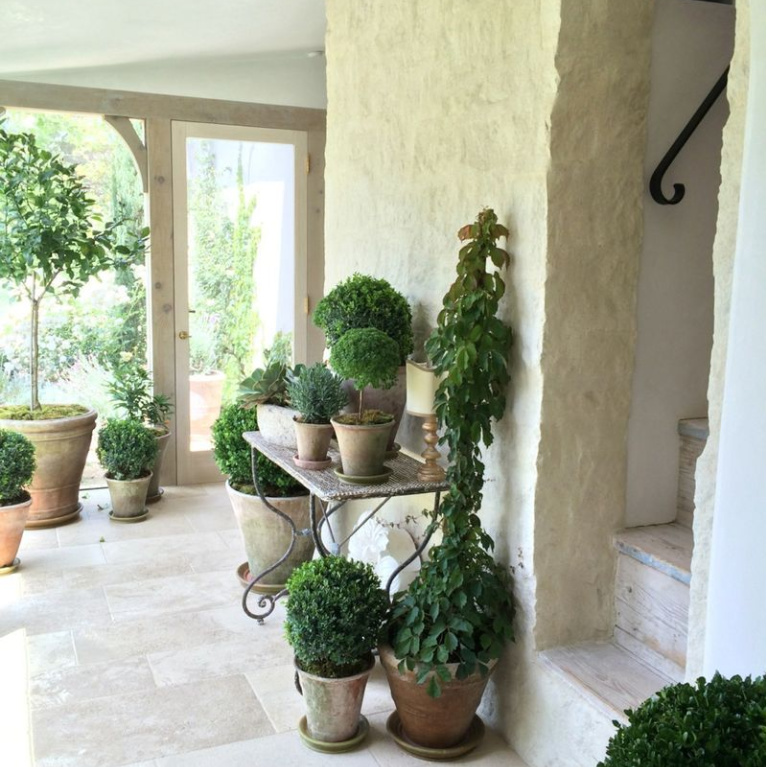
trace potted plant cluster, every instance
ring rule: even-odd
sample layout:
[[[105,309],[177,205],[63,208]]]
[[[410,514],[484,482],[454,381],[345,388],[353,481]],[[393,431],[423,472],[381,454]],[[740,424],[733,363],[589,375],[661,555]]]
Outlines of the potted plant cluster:
[[[356,273],[351,277],[335,286],[318,304],[313,315],[313,323],[324,332],[327,346],[331,350],[349,330],[373,328],[386,334],[396,343],[398,350],[398,368],[394,385],[385,389],[370,388],[364,393],[369,409],[379,410],[393,414],[394,423],[386,450],[394,451],[396,434],[404,411],[406,394],[405,379],[405,365],[407,357],[413,350],[412,313],[407,300],[386,280]],[[358,393],[350,381],[346,385],[350,410],[359,410]]]
[[[319,470],[330,466],[332,462],[327,453],[334,430],[330,421],[347,403],[348,398],[343,388],[343,380],[324,365],[318,363],[310,367],[302,367],[297,374],[293,375],[288,384],[288,393],[292,406],[299,412],[299,416],[293,417],[298,451],[294,459],[297,466],[307,469]]]
[[[153,465],[158,448],[154,433],[140,421],[135,419],[109,419],[104,427],[98,431],[97,456],[106,473],[106,479],[110,495],[112,510],[109,515],[111,520],[135,522],[146,518],[148,513],[145,505],[152,472],[148,467]]]
[[[391,472],[384,467],[387,446],[394,423],[394,416],[390,413],[364,408],[363,390],[367,387],[383,389],[391,388],[396,381],[400,358],[397,344],[383,332],[372,328],[348,330],[332,347],[330,364],[342,377],[352,380],[358,393],[357,413],[340,415],[332,419],[341,454],[342,470],[339,475],[342,480],[350,482],[379,483],[387,480]]]
[[[513,639],[512,624],[514,613],[509,572],[492,558],[493,538],[482,528],[479,516],[484,478],[480,442],[487,448],[493,443],[492,422],[502,417],[506,406],[507,362],[512,332],[496,315],[505,287],[499,271],[510,258],[495,242],[508,233],[491,210],[483,210],[474,223],[459,230],[460,240],[469,240],[460,250],[456,279],[444,299],[436,329],[427,343],[427,352],[438,374],[446,373],[435,398],[436,413],[448,444],[450,466],[446,475],[451,488],[442,501],[439,517],[444,539],[430,550],[429,557],[407,590],[396,595],[385,628],[386,641],[379,650],[397,710],[387,725],[400,745],[415,744],[420,748],[454,756],[471,749],[481,739],[482,723],[474,714],[488,679],[506,643]],[[496,267],[487,271],[488,260]]]
[[[18,567],[19,561],[16,557],[25,527],[32,499],[26,489],[32,478],[35,467],[35,447],[23,434],[0,428],[0,575],[12,572]]]
[[[38,335],[41,304],[49,296],[75,296],[91,278],[116,265],[133,263],[142,254],[148,230],[143,230],[139,238],[123,245],[123,222],[109,222],[100,227],[100,217],[76,168],[39,146],[31,133],[7,133],[0,124],[0,280],[15,289],[20,299],[28,301],[30,308],[30,389],[28,406],[0,406],[0,427],[23,433],[35,444],[37,467],[29,489],[32,501],[27,527],[36,527],[64,523],[80,514],[79,487],[97,415],[94,410],[82,405],[41,405],[39,398],[39,366]]]
[[[170,438],[169,419],[173,412],[173,406],[169,397],[160,393],[152,394],[153,383],[150,373],[143,366],[127,363],[115,368],[113,375],[113,380],[108,387],[113,402],[128,418],[140,421],[146,425],[154,434],[157,444],[157,451],[153,464],[148,467],[152,473],[147,494],[146,503],[153,503],[161,499],[163,491],[159,486],[160,476],[164,457]]]
[[[295,653],[295,663],[306,708],[306,718],[301,721],[299,730],[305,743],[316,750],[343,751],[354,747],[363,740],[368,730],[367,721],[360,715],[365,688],[374,664],[373,652],[389,602],[371,565],[335,556],[329,556],[303,564],[293,572],[287,583],[288,595],[285,628],[287,638]]]
[[[617,731],[608,744],[605,759],[597,767],[689,767],[762,767],[765,763],[765,676],[756,678],[735,676],[727,679],[716,673],[708,683],[702,676],[693,684],[682,683],[668,686],[633,710],[628,711],[628,725],[614,721]]]
[[[291,544],[292,537],[290,526],[267,508],[259,496],[253,482],[251,450],[242,433],[258,430],[257,410],[246,409],[235,403],[225,406],[212,428],[214,458],[220,470],[228,477],[226,489],[242,534],[248,561],[238,568],[238,576],[245,583],[275,563]],[[307,529],[310,524],[308,495],[306,490],[289,475],[264,456],[258,453],[255,468],[261,489],[270,504],[289,517],[298,530]],[[282,590],[287,579],[296,566],[312,558],[315,546],[309,536],[299,536],[287,560],[265,576],[254,589],[263,593],[276,593]]]

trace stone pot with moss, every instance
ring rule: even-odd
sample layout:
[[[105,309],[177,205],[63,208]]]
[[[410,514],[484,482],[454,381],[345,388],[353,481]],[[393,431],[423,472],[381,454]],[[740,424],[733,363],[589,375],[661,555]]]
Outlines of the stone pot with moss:
[[[26,488],[30,483],[35,467],[35,448],[31,441],[21,434],[8,430],[0,429],[0,574],[10,573],[18,567],[19,561],[16,557],[22,538],[31,505],[31,498]]]
[[[41,304],[49,296],[76,295],[90,279],[106,269],[135,262],[142,253],[147,231],[131,241],[123,220],[95,226],[100,221],[95,204],[76,168],[39,146],[31,133],[7,133],[0,124],[0,281],[11,287],[21,299],[30,302],[30,386],[28,406],[0,406],[0,427],[23,433],[35,444],[37,467],[29,488],[32,501],[27,527],[36,527],[60,524],[76,517],[80,512],[79,487],[97,415],[93,409],[79,405],[52,406],[40,404],[38,335]]]
[[[388,607],[388,601],[377,576],[369,564],[334,556],[330,556],[306,563],[294,571],[287,583],[288,595],[285,628],[287,638],[295,653],[295,663],[306,710],[306,716],[299,724],[299,732],[306,745],[322,752],[324,744],[336,744],[332,751],[341,751],[356,747],[364,738],[368,730],[367,721],[360,715],[366,685],[374,664],[373,651]]]
[[[113,521],[134,521],[145,518],[147,514],[146,503],[147,495],[152,473],[148,467],[153,465],[158,448],[154,432],[137,419],[109,419],[106,424],[98,433],[97,456],[106,473],[106,478],[112,506],[109,516]]]
[[[303,367],[296,375],[292,376],[288,384],[288,392],[292,404],[300,415],[293,418],[298,451],[293,461],[301,468],[312,470],[319,470],[329,467],[332,462],[327,453],[334,430],[330,420],[347,405],[347,396],[343,389],[343,380],[322,364],[318,363],[311,367]]]
[[[351,277],[338,284],[319,302],[313,315],[313,323],[325,333],[327,347],[331,350],[348,330],[374,328],[386,334],[397,344],[399,360],[394,386],[384,388],[370,387],[363,391],[367,409],[391,413],[394,417],[394,425],[390,433],[387,450],[393,450],[397,432],[404,410],[406,398],[405,360],[413,351],[412,315],[408,301],[386,280],[356,273]],[[360,392],[355,388],[352,381],[345,381],[345,387],[349,400],[349,411],[353,412],[359,409]]]
[[[396,380],[399,363],[399,351],[395,342],[384,333],[373,328],[349,330],[331,349],[331,365],[341,376],[352,380],[359,395],[357,413],[343,414],[332,419],[341,456],[342,467],[341,480],[358,483],[364,478],[369,484],[386,482],[391,472],[384,465],[389,438],[394,424],[393,414],[371,409],[365,409],[363,391],[367,386],[382,389],[392,388]]]
[[[245,409],[234,403],[224,407],[212,430],[214,458],[221,471],[228,476],[226,487],[243,539],[247,560],[237,571],[244,584],[278,562],[291,545],[292,533],[290,525],[267,507],[258,494],[252,477],[251,450],[242,433],[259,430],[256,409]],[[269,503],[289,518],[299,531],[310,528],[309,496],[305,488],[263,455],[257,453],[256,470],[260,488]],[[282,590],[293,568],[313,557],[314,544],[310,536],[298,536],[290,554],[284,562],[264,576],[254,588],[257,592],[273,594]]]

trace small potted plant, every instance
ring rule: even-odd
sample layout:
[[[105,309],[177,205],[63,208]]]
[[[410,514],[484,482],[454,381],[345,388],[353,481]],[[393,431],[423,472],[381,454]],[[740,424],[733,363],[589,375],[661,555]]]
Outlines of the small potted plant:
[[[32,478],[35,467],[35,449],[33,443],[23,435],[9,430],[0,429],[0,575],[12,572],[18,567],[19,561],[16,557],[27,520],[32,499],[26,489]]]
[[[251,448],[243,437],[244,432],[258,431],[259,425],[256,409],[244,409],[235,403],[225,406],[211,429],[214,457],[219,468],[228,477],[226,488],[243,538],[247,559],[237,570],[243,584],[275,563],[290,546],[292,538],[290,526],[266,507],[258,494],[253,481],[252,471]],[[256,470],[260,487],[269,503],[289,518],[299,531],[310,527],[309,497],[306,489],[259,452],[256,462]],[[314,544],[310,536],[299,536],[288,558],[277,568],[265,576],[254,589],[263,593],[276,593],[282,590],[287,579],[296,566],[310,559],[314,552]]]
[[[367,733],[367,722],[360,714],[366,684],[374,665],[372,651],[375,647],[388,602],[379,580],[369,564],[334,556],[330,556],[305,563],[294,571],[287,583],[288,595],[285,628],[287,638],[295,653],[295,663],[306,708],[306,718],[300,722],[299,731],[305,743],[316,750],[323,750],[323,744],[336,744],[332,750],[339,751],[355,747]]]
[[[154,435],[141,421],[134,419],[109,419],[106,424],[98,433],[97,456],[106,473],[106,479],[109,490],[112,507],[110,518],[116,521],[137,521],[148,516],[145,504],[152,472],[147,467],[152,465],[157,451],[157,443]]]
[[[357,273],[336,285],[318,304],[313,315],[313,323],[325,333],[327,347],[331,350],[350,329],[374,328],[386,334],[397,344],[399,359],[395,385],[385,389],[370,388],[364,393],[368,407],[390,413],[394,416],[394,425],[390,433],[387,450],[393,450],[396,435],[404,410],[406,396],[405,375],[405,364],[408,356],[413,350],[412,313],[406,298],[384,279]],[[358,395],[351,382],[347,382],[345,386],[349,397],[349,406],[353,410],[358,408]]]
[[[124,363],[114,370],[112,383],[108,387],[112,400],[118,408],[122,410],[127,418],[141,421],[154,433],[157,444],[157,452],[152,466],[146,467],[151,470],[152,474],[148,489],[146,503],[153,503],[161,499],[163,490],[159,487],[162,464],[171,434],[168,424],[173,411],[173,406],[168,396],[152,393],[153,382],[150,373],[141,365]]]
[[[348,398],[343,389],[343,380],[322,364],[318,363],[310,367],[304,367],[288,382],[288,392],[292,405],[301,415],[294,417],[294,423],[298,452],[294,460],[297,466],[307,469],[319,470],[330,466],[332,462],[327,455],[329,444],[333,434],[333,427],[329,420],[347,405]]]
[[[332,348],[330,362],[333,369],[341,376],[352,380],[359,396],[357,413],[345,414],[331,419],[338,441],[342,465],[341,480],[370,484],[387,481],[390,471],[385,471],[384,462],[388,441],[394,422],[394,415],[377,410],[364,410],[363,391],[368,386],[384,389],[392,387],[396,381],[400,358],[397,344],[386,334],[373,328],[349,330]]]

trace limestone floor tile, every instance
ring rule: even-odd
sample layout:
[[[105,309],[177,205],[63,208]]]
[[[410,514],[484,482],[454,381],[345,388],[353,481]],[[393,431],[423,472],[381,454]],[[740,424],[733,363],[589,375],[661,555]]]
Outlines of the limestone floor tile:
[[[273,729],[244,677],[236,676],[193,684],[162,688],[82,702],[32,713],[36,767],[114,767],[212,747],[270,734]]]
[[[57,548],[59,544],[56,529],[50,528],[51,529],[28,530],[24,531],[19,551],[19,557],[23,559],[25,552],[29,551],[42,549]]]
[[[71,568],[93,565],[106,564],[106,558],[97,540],[95,543],[87,545],[76,545],[63,548],[31,550],[25,553],[23,565],[24,569],[23,575],[25,579],[30,576],[45,571],[57,570],[61,571]]]
[[[135,657],[127,659],[88,666],[77,666],[53,670],[39,674],[32,679],[30,686],[30,702],[33,709],[48,708],[74,702],[127,694],[155,688],[154,680],[147,660],[143,657]]]
[[[200,532],[212,531],[229,530],[237,529],[237,521],[227,501],[226,506],[222,505],[211,506],[206,508],[193,508],[185,509],[183,513],[185,518],[193,529]]]
[[[226,547],[240,552],[244,552],[244,545],[242,535],[239,528],[219,531],[218,534]]]
[[[125,540],[113,542],[109,540],[102,545],[106,559],[111,563],[157,562],[167,558],[184,556],[191,563],[203,551],[224,551],[228,548],[218,532],[201,533],[183,532],[178,534],[169,535],[159,534],[155,537],[148,537],[136,540]],[[137,524],[124,527],[138,527],[141,525]]]
[[[28,675],[32,678],[42,673],[56,671],[78,665],[71,631],[63,631],[36,635],[27,637]]]
[[[215,494],[225,495],[224,484],[223,480],[218,483],[166,487],[164,495],[161,504],[179,499],[205,495],[217,495]]]
[[[169,536],[192,532],[192,528],[188,521],[181,515],[162,514],[162,510],[150,506],[149,518],[139,523],[124,523],[110,521],[107,509],[94,518],[82,519],[78,522],[58,528],[57,530],[60,546],[65,546],[92,543],[123,541],[132,541],[161,536]]]
[[[242,563],[246,561],[244,546],[239,550],[235,549],[215,550],[206,550],[202,551],[190,561],[190,565],[195,572],[203,572],[226,571],[230,573],[233,580],[238,584],[237,573],[237,569]]]
[[[107,586],[104,588],[111,613],[115,621],[175,612],[196,611],[236,604],[240,598],[240,588],[229,572],[207,572],[181,575],[173,577],[155,578],[131,583]]]

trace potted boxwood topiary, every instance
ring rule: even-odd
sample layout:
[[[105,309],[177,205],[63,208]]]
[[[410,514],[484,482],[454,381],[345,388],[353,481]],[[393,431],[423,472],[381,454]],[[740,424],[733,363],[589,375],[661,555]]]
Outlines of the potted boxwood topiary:
[[[508,263],[509,255],[495,245],[498,238],[508,234],[491,209],[481,212],[476,222],[461,229],[458,238],[470,241],[460,249],[456,280],[445,295],[436,330],[425,345],[438,374],[446,373],[435,398],[436,412],[449,447],[448,492],[441,503],[439,519],[443,530],[442,542],[431,549],[429,557],[406,592],[396,594],[385,632],[389,643],[379,649],[397,710],[388,724],[399,744],[414,743],[425,749],[458,749],[460,753],[477,744],[483,727],[474,713],[505,643],[513,639],[512,624],[514,614],[509,573],[492,559],[493,539],[483,530],[479,516],[484,478],[480,441],[488,448],[493,442],[492,421],[502,418],[506,406],[507,362],[512,332],[496,315],[505,287],[498,270]],[[498,269],[487,272],[488,258]]]
[[[608,744],[605,759],[597,767],[689,767],[762,767],[765,763],[765,676],[754,679],[737,676],[727,679],[716,673],[709,683],[702,676],[694,684],[677,684],[668,686],[634,710],[628,711],[628,725],[613,721],[618,729]]]
[[[243,584],[275,563],[290,546],[292,537],[289,525],[268,509],[258,495],[253,483],[251,453],[250,447],[243,437],[244,432],[258,431],[257,411],[245,409],[236,404],[231,404],[223,408],[211,431],[213,442],[214,457],[219,468],[228,477],[226,489],[242,534],[248,561],[238,568],[238,575]],[[309,498],[306,489],[259,452],[257,456],[256,467],[259,484],[269,503],[292,520],[298,530],[308,529],[310,525]],[[312,558],[314,545],[310,536],[298,536],[289,557],[277,568],[265,576],[254,589],[263,593],[273,594],[282,590],[287,579],[296,566]]]
[[[332,462],[326,454],[333,434],[333,427],[329,420],[347,405],[348,398],[342,387],[343,380],[323,365],[318,363],[310,367],[304,367],[288,382],[288,392],[292,405],[301,414],[293,418],[298,450],[294,460],[300,468],[318,470],[330,466]]]
[[[396,343],[384,333],[373,328],[349,330],[332,348],[330,364],[343,377],[352,380],[359,395],[357,413],[340,415],[332,419],[341,454],[342,472],[338,472],[341,479],[350,482],[379,483],[387,481],[391,471],[384,468],[385,454],[394,419],[392,414],[376,410],[364,410],[363,391],[367,386],[384,389],[392,387],[395,383],[399,364],[399,351]]]
[[[152,466],[148,467],[152,473],[147,494],[146,503],[154,503],[162,498],[163,490],[159,487],[160,475],[164,457],[171,434],[168,424],[173,411],[173,406],[168,396],[152,393],[153,382],[150,373],[141,365],[124,363],[113,370],[113,381],[108,386],[112,401],[129,418],[141,421],[154,433],[157,444],[157,452]]]
[[[157,450],[157,445],[154,434],[141,421],[134,419],[109,419],[104,427],[99,430],[97,452],[98,459],[105,470],[112,506],[109,516],[115,521],[137,521],[146,518],[148,512],[145,506],[151,473],[147,467],[153,465]]]
[[[356,273],[349,278],[335,286],[318,304],[313,315],[313,323],[324,332],[327,346],[331,351],[336,344],[350,329],[374,328],[386,334],[398,345],[399,363],[395,385],[386,389],[379,389],[372,387],[365,392],[368,407],[394,414],[394,426],[390,434],[387,450],[393,450],[395,438],[404,410],[406,396],[405,375],[405,361],[413,349],[412,315],[408,300],[384,279]],[[358,408],[358,394],[351,382],[347,382],[346,388],[349,399],[349,406],[353,410]]]
[[[94,227],[100,217],[76,168],[39,146],[31,133],[7,133],[0,125],[0,280],[18,289],[18,295],[30,303],[30,398],[28,406],[0,406],[0,426],[25,434],[36,446],[37,467],[29,490],[33,499],[27,527],[64,523],[80,514],[79,487],[97,415],[95,411],[81,405],[40,405],[38,390],[38,328],[41,303],[50,294],[76,296],[90,278],[115,265],[131,263],[142,253],[147,230],[129,244],[120,244],[123,222],[110,222],[99,228]]]
[[[332,751],[342,751],[356,746],[367,734],[367,722],[360,714],[366,684],[374,665],[372,651],[376,645],[388,602],[379,580],[369,564],[334,556],[330,556],[305,563],[294,571],[287,583],[288,595],[285,629],[287,638],[295,653],[295,662],[306,709],[306,718],[300,722],[299,731],[305,743],[316,750],[324,750],[324,744],[334,744]]]
[[[15,571],[20,561],[16,558],[31,505],[31,497],[25,488],[31,481],[35,467],[35,447],[23,434],[0,428],[0,574],[5,574]]]

